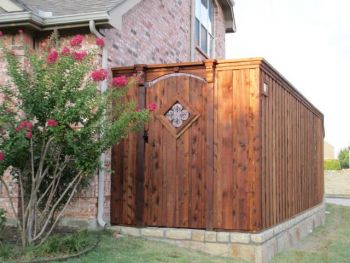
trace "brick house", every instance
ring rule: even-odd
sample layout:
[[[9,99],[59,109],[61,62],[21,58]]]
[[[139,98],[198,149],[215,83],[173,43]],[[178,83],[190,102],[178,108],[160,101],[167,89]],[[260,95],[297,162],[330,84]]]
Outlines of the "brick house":
[[[225,58],[225,33],[236,32],[233,9],[234,1],[230,0],[89,0],[77,0],[73,1],[63,0],[0,0],[0,29],[3,33],[3,39],[5,43],[13,48],[18,56],[24,55],[22,39],[17,30],[22,30],[27,43],[36,48],[40,48],[40,43],[44,40],[55,30],[64,38],[79,34],[85,35],[85,46],[94,45],[96,36],[102,35],[105,39],[106,45],[100,57],[96,58],[105,67],[125,66],[136,64],[169,63],[202,60],[208,58]],[[98,222],[103,225],[105,221],[109,221],[110,207],[110,174],[94,178],[91,186],[78,196],[71,207],[66,211],[65,220],[83,222],[92,227]],[[0,52],[0,86],[8,80],[3,59]],[[4,191],[0,185],[0,207],[5,207],[11,217]],[[16,197],[16,184],[12,183],[12,194]],[[110,154],[106,154],[105,165],[109,165]]]

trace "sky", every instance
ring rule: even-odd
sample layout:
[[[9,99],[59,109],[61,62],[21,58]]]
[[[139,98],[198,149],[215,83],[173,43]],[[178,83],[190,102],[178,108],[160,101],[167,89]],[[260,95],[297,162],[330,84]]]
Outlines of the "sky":
[[[335,146],[336,152],[350,145],[350,12],[350,0],[344,0],[261,0],[236,0],[234,9],[237,28],[237,33],[226,35],[226,59],[235,58],[263,57],[285,77],[315,106],[325,115],[325,121],[326,141]]]

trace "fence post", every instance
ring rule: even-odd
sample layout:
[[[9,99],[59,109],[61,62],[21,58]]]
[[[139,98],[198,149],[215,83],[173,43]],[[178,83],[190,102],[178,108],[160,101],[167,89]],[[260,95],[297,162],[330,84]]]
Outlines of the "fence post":
[[[214,120],[215,116],[214,113],[215,109],[214,105],[215,93],[215,69],[217,62],[216,60],[205,60],[203,61],[205,68],[205,77],[207,82],[206,89],[204,92],[205,96],[206,104],[206,114],[207,118],[206,125],[206,140],[205,144],[207,156],[206,171],[206,189],[207,193],[206,212],[206,226],[207,230],[212,230],[213,226],[214,200],[214,188],[215,184],[214,179],[215,173],[214,166],[215,168],[214,159],[214,148],[215,124]]]
[[[136,201],[135,221],[136,225],[141,227],[144,226],[144,178],[145,156],[145,149],[144,132],[143,130],[138,133],[137,138],[136,161],[136,194],[135,203]],[[146,65],[140,64],[135,66],[135,70],[137,79],[138,91],[138,99],[137,103],[140,108],[141,109],[145,108],[146,101],[145,78],[145,73]]]

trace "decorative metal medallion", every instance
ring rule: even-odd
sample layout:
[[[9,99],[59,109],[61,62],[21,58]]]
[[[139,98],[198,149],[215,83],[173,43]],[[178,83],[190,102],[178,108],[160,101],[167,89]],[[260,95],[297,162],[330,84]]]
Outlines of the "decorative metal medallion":
[[[178,138],[201,116],[191,104],[190,104],[179,95],[173,97],[175,98],[170,99],[167,103],[163,104],[157,112],[156,116],[171,134]]]
[[[189,119],[190,115],[189,111],[184,108],[179,102],[176,102],[169,110],[165,115],[166,117],[176,129],[182,126],[184,122],[185,121]]]

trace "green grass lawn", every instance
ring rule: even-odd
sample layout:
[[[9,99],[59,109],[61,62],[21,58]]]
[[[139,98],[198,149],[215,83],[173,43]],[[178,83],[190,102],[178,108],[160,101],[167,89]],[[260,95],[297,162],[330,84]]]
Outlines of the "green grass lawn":
[[[326,210],[330,212],[327,216],[325,226],[320,227],[312,234],[307,237],[296,247],[279,254],[272,259],[271,263],[342,263],[350,263],[350,208],[332,205],[328,205]],[[237,263],[243,261],[208,256],[202,253],[184,249],[162,243],[132,238],[120,238],[116,240],[109,236],[103,236],[99,249],[82,258],[68,261],[70,263],[85,263],[94,262],[115,263],[160,262],[186,262],[190,263],[203,262],[226,262]]]
[[[146,263],[167,262],[172,263],[179,262],[190,263],[205,262],[210,263],[229,262],[233,263],[244,262],[226,258],[216,257],[174,246],[161,242],[157,242],[134,238],[124,237],[116,239],[107,233],[102,235],[101,241],[97,249],[85,256],[67,261],[69,263],[132,263]],[[327,217],[325,226],[320,227],[312,234],[306,238],[296,247],[288,250],[279,254],[272,259],[271,263],[335,263],[350,263],[350,208],[332,205],[328,205],[326,210],[330,212]]]
[[[296,247],[281,253],[274,257],[271,263],[322,263],[324,262],[335,263],[339,262],[350,263],[350,208],[332,205],[328,205],[326,210],[330,212],[327,216],[325,226],[320,227],[312,234],[306,238]],[[102,240],[98,249],[86,256],[81,258],[68,261],[69,263],[98,262],[111,263],[118,262],[122,263],[143,262],[199,262],[228,262],[235,263],[240,261],[229,259],[208,256],[202,253],[197,252],[162,243],[133,238],[124,238],[114,239],[109,236],[103,236]]]
[[[350,208],[341,206],[331,205],[327,205],[327,210],[331,213],[326,215],[326,224],[320,227],[312,234],[307,237],[296,247],[276,255],[270,263],[350,263]]]
[[[93,263],[97,262],[110,263],[153,263],[160,262],[173,263],[177,262],[192,263],[202,263],[200,262],[209,263],[232,263],[245,262],[243,261],[236,261],[226,258],[216,257],[174,246],[161,242],[157,242],[139,239],[137,238],[120,238],[116,239],[110,236],[105,235],[100,244],[99,249],[83,257],[66,261],[70,263]]]

